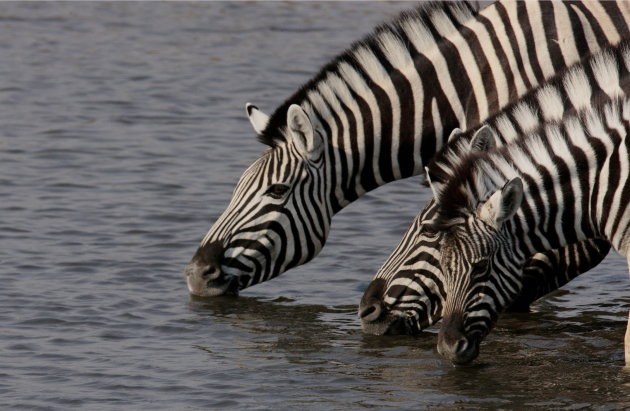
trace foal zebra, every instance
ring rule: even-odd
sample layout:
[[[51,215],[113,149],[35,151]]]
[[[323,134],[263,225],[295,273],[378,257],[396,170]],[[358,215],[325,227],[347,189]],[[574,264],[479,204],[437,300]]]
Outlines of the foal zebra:
[[[366,290],[359,306],[359,314],[364,332],[371,334],[415,334],[440,320],[444,298],[446,294],[443,274],[439,265],[439,238],[424,228],[436,217],[436,203],[432,200],[418,215],[390,256],[378,271]],[[590,107],[592,103],[620,95],[630,95],[630,74],[624,62],[630,61],[630,42],[625,41],[579,63],[550,80],[540,89],[533,90],[503,112],[486,122],[499,132],[500,145],[513,141],[539,127],[542,122],[559,121],[567,114]],[[580,273],[586,271],[599,263],[611,247],[605,240],[593,239],[571,247],[539,253],[530,258],[523,267],[523,290],[517,299],[511,302],[510,308],[522,310],[531,302],[566,283]],[[441,169],[442,173],[449,174],[460,158],[468,154],[469,148],[468,134],[451,139],[440,155],[433,159],[433,167]]]
[[[537,131],[506,145],[487,152],[473,151],[447,172],[435,164],[429,165],[428,178],[438,205],[436,216],[430,228],[439,238],[440,254],[439,263],[443,270],[445,297],[443,309],[443,322],[438,335],[438,351],[454,363],[467,364],[478,356],[480,340],[490,331],[501,311],[517,296],[522,284],[522,266],[530,255],[590,238],[598,238],[609,242],[618,253],[627,257],[630,266],[630,121],[630,99],[624,96],[596,102],[592,106],[559,122],[546,123]],[[630,52],[625,52],[626,70],[630,69]]]
[[[334,214],[367,192],[386,183],[421,173],[425,164],[446,141],[445,130],[475,126],[559,70],[577,61],[583,56],[629,36],[630,4],[623,2],[515,2],[506,0],[490,5],[477,14],[469,4],[457,2],[432,3],[406,13],[393,23],[383,26],[336,58],[268,117],[251,104],[247,106],[248,115],[261,141],[269,146],[268,150],[244,172],[236,187],[231,202],[204,238],[185,270],[189,290],[193,294],[204,296],[237,294],[239,290],[270,279],[315,257],[324,246]]]

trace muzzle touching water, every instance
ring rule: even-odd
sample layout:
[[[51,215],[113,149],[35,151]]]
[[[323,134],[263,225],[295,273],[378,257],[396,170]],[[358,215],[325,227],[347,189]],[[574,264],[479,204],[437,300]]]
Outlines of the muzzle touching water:
[[[367,334],[377,335],[394,334],[417,334],[420,330],[415,325],[415,318],[393,313],[383,301],[383,297],[386,284],[385,280],[380,278],[372,281],[366,290],[360,302],[358,313],[360,318],[363,331]]]
[[[478,356],[480,339],[476,334],[472,335],[466,335],[464,327],[465,323],[463,314],[459,313],[455,313],[444,317],[438,336],[438,340],[437,349],[440,354],[456,365],[465,365],[470,363]]]
[[[189,264],[185,267],[185,272],[188,288],[191,294],[204,297],[210,297],[222,295],[237,295],[239,290],[239,282],[237,276],[227,274],[222,270],[222,266],[224,250],[221,242],[212,242],[199,247]]]

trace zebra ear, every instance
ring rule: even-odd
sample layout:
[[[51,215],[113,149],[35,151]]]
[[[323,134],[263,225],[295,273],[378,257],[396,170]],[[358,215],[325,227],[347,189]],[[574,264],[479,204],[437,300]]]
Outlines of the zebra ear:
[[[514,215],[522,203],[523,195],[523,185],[521,179],[516,177],[505,184],[503,188],[495,192],[481,207],[479,211],[479,218],[498,229],[500,228],[503,223]]]
[[[250,103],[246,103],[246,111],[250,121],[256,133],[260,135],[263,132],[267,125],[270,117],[258,109],[258,107]]]
[[[488,151],[496,147],[496,134],[489,126],[485,125],[476,131],[471,140],[469,146],[471,151]]]
[[[461,134],[462,134],[463,131],[459,128],[455,128],[448,137],[447,142],[451,142],[455,137]]]
[[[287,124],[294,143],[300,152],[308,158],[319,158],[323,146],[323,142],[321,136],[315,132],[311,122],[305,111],[298,104],[292,104],[289,108],[287,114]]]

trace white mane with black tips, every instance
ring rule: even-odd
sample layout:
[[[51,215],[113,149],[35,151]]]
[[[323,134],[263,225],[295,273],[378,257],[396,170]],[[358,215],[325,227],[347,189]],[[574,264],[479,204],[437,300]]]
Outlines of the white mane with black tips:
[[[358,41],[323,67],[317,74],[281,105],[275,111],[270,117],[264,130],[259,133],[259,141],[272,147],[285,140],[286,118],[288,107],[292,104],[302,105],[308,113],[311,103],[307,100],[318,100],[317,94],[333,93],[340,96],[342,101],[347,101],[350,94],[345,82],[354,86],[359,90],[374,82],[379,83],[389,80],[389,73],[382,68],[401,67],[414,63],[409,58],[408,48],[404,43],[412,41],[416,47],[428,48],[435,44],[433,33],[437,33],[437,37],[444,37],[457,30],[459,26],[478,13],[478,8],[467,2],[434,1],[423,3],[414,10],[402,12],[393,22],[377,27],[373,33]],[[322,108],[322,103],[316,105]]]

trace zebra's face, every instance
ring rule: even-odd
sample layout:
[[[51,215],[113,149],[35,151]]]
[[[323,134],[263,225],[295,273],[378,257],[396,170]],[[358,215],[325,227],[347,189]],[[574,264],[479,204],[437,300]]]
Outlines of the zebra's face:
[[[363,331],[368,334],[380,335],[387,334],[402,334],[415,335],[438,321],[441,317],[443,300],[442,281],[442,274],[439,264],[439,235],[425,229],[430,225],[436,210],[435,202],[431,200],[416,218],[397,247],[379,270],[363,295],[359,307],[359,314]]]
[[[516,252],[511,223],[503,223],[514,214],[522,198],[522,186],[519,179],[516,185],[509,183],[494,195],[482,206],[469,216],[460,218],[458,223],[441,232],[442,238],[440,242],[440,265],[443,271],[445,299],[443,309],[443,322],[438,335],[438,352],[455,364],[467,364],[478,356],[480,342],[489,332],[496,322],[498,316],[519,294],[522,283],[520,275],[525,256]]]
[[[445,299],[443,310],[443,321],[438,336],[438,352],[456,364],[467,364],[478,356],[480,340],[486,335],[496,317],[487,315],[496,311],[488,293],[491,261],[497,249],[496,234],[488,227],[484,225],[467,224],[453,227],[444,235],[440,244],[441,253],[440,264],[443,270]],[[493,310],[487,310],[491,305]]]
[[[230,204],[208,232],[185,271],[189,292],[199,296],[236,295],[240,290],[275,277],[290,268],[304,263],[317,255],[322,248],[329,232],[331,213],[321,213],[327,209],[325,183],[325,154],[321,147],[322,139],[311,127],[309,119],[298,105],[294,110],[289,109],[289,130],[285,139],[266,152],[244,172],[236,186]],[[313,145],[313,139],[319,139],[319,145]],[[309,141],[304,137],[310,130]]]
[[[417,216],[403,237],[400,243],[380,269],[364,294],[359,307],[359,314],[364,332],[371,334],[416,334],[439,321],[441,317],[444,297],[443,276],[439,262],[440,256],[439,235],[428,228],[432,226],[437,215],[438,208],[435,200],[431,200]],[[443,173],[450,175],[453,167],[462,157],[470,152],[488,151],[496,146],[496,135],[489,127],[481,127],[473,136],[463,135],[460,129],[454,129],[449,138],[449,148],[437,156],[442,156],[438,164]]]

